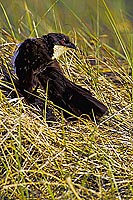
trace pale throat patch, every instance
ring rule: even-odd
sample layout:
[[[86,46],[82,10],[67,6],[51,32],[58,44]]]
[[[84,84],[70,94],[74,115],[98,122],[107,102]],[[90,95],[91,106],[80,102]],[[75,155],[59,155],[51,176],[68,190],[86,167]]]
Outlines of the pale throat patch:
[[[54,52],[52,58],[52,59],[56,59],[60,57],[63,53],[67,51],[69,48],[64,46],[59,45],[55,45],[54,48]]]

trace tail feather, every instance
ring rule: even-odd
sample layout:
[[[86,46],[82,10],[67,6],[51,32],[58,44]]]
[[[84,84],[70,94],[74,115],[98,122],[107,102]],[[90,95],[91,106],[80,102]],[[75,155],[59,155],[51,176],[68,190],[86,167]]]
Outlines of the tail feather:
[[[48,93],[49,99],[55,103],[55,104],[72,113],[77,116],[79,116],[83,114],[88,114],[91,118],[93,120],[95,115],[96,118],[100,117],[106,113],[108,109],[105,105],[94,97],[93,97],[91,92],[89,90],[82,88],[82,87],[75,84],[66,78],[63,74],[59,67],[59,66],[58,62],[55,62],[45,68],[38,76],[38,79],[42,88],[46,91],[46,87],[48,82]],[[68,117],[68,114],[64,113],[64,116]]]
[[[103,115],[107,112],[107,107],[101,102],[94,97],[92,95],[89,91],[81,87],[76,85],[71,82],[69,82],[66,89],[65,96],[67,96],[67,98],[65,98],[65,101],[68,107],[71,111],[73,113],[79,116],[83,114],[87,114],[93,119],[95,115],[96,119],[97,117],[101,117]]]

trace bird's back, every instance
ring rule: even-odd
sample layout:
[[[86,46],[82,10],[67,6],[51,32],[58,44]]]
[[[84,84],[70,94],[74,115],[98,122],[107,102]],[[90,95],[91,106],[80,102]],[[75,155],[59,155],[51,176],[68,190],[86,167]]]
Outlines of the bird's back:
[[[20,90],[23,92],[25,90],[29,90],[27,91],[32,92],[32,88],[35,88],[36,84],[36,73],[42,64],[44,67],[50,60],[51,62],[51,57],[49,56],[47,42],[44,38],[34,38],[32,39],[28,39],[23,42],[19,47],[16,53],[16,57],[14,63],[15,70],[17,75],[19,79]],[[25,92],[24,94],[26,94]]]

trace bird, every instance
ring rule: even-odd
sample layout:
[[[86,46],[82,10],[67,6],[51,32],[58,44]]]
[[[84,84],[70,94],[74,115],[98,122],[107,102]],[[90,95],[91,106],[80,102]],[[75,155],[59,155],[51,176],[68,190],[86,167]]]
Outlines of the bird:
[[[29,93],[34,93],[38,87],[42,88],[45,93],[47,90],[48,99],[52,101],[56,105],[62,109],[65,118],[70,118],[71,114],[79,117],[84,114],[87,114],[93,121],[97,119],[107,113],[108,109],[104,104],[95,98],[89,90],[77,85],[65,77],[62,70],[57,58],[65,51],[71,48],[76,50],[76,46],[70,41],[69,37],[61,33],[49,33],[39,38],[33,38],[27,39],[21,43],[18,49],[15,53],[14,63],[14,67],[19,80],[20,89],[25,98],[30,98],[32,95],[29,97]]]

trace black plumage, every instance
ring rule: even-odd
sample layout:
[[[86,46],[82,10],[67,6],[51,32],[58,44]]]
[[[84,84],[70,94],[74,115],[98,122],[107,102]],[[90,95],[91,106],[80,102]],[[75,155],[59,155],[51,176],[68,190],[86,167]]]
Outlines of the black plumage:
[[[66,78],[63,73],[57,60],[53,57],[55,54],[54,49],[55,45],[63,46],[69,48],[76,48],[74,44],[70,42],[68,37],[63,34],[53,33],[48,33],[50,34],[40,37],[42,38],[29,39],[25,40],[20,46],[16,54],[16,57],[14,63],[16,69],[16,73],[19,79],[20,90],[26,98],[29,98],[27,91],[33,94],[35,90],[39,85],[45,92],[48,86],[48,98],[55,104],[77,116],[84,114],[88,114],[92,119],[99,117],[106,113],[107,107],[102,103],[92,96],[90,91],[79,86],[75,84]],[[63,116],[67,117],[69,116],[65,111]]]
[[[97,118],[102,116],[107,111],[107,107],[102,103],[92,96],[92,94],[90,91],[75,84],[66,78],[63,74],[60,68],[59,64],[56,60],[47,65],[46,68],[42,72],[38,74],[38,79],[41,85],[46,92],[46,87],[48,87],[48,95],[49,99],[62,108],[72,113],[77,116],[79,116],[83,114],[87,114],[92,118],[90,119],[94,119],[94,115]],[[69,115],[67,112],[63,112],[65,117],[69,117]]]
[[[36,69],[38,72],[39,67],[42,65],[47,65],[51,59],[53,52],[50,52],[49,49],[48,43],[46,38],[45,37],[43,38],[28,39],[23,42],[19,47],[16,53],[15,54],[16,59],[15,57],[14,65],[16,73],[19,79],[19,88],[22,94],[27,98],[30,96],[28,92],[32,93],[34,91],[38,84],[37,85],[36,74]]]

